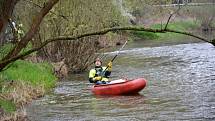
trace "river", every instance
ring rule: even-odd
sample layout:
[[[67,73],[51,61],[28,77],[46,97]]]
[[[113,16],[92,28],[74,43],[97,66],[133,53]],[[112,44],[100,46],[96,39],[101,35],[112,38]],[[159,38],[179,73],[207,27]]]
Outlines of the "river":
[[[175,121],[179,120],[192,121],[210,121],[215,120],[215,47],[207,43],[198,43],[174,45],[155,47],[143,47],[143,43],[135,43],[137,44],[130,45],[122,51],[120,55],[113,64],[112,79],[123,78],[127,78],[131,79],[139,77],[144,77],[148,82],[146,88],[141,91],[139,95],[127,96],[94,96],[89,89],[91,85],[88,82],[87,73],[72,75],[69,79],[59,82],[58,85],[53,92],[40,99],[33,101],[33,103],[27,107],[27,114],[32,121],[91,121],[95,120],[102,121],[140,121],[144,120],[151,121]],[[113,56],[116,52],[109,52],[107,56]]]

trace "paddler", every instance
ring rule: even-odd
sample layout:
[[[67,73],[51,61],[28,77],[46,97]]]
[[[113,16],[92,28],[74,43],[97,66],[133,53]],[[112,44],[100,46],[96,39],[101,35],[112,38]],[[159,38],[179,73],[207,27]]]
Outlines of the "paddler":
[[[97,57],[94,63],[95,64],[95,68],[91,69],[89,73],[89,81],[90,83],[101,84],[106,84],[108,83],[108,79],[110,76],[112,68],[112,62],[110,61],[107,66],[108,67],[102,67],[102,61],[98,58]]]

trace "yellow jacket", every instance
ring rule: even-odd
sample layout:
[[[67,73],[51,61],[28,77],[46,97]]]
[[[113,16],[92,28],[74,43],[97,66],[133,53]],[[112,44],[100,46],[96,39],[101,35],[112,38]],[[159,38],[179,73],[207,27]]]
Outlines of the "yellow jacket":
[[[90,83],[96,83],[98,81],[108,81],[109,75],[110,77],[111,71],[107,69],[105,68],[107,67],[101,67],[99,68],[95,68],[90,70],[89,75],[89,79]],[[94,78],[99,76],[103,77],[102,78],[101,80],[96,80],[96,78]],[[105,73],[104,71],[105,69]]]

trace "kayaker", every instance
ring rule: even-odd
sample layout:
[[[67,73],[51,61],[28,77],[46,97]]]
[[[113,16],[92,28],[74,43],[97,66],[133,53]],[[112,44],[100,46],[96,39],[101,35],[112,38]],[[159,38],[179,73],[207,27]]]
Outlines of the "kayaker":
[[[108,79],[111,73],[112,67],[112,62],[109,62],[107,66],[108,67],[102,67],[102,61],[98,58],[97,57],[94,63],[95,64],[95,68],[90,70],[89,75],[89,81],[90,83],[101,84],[106,84],[108,83]]]

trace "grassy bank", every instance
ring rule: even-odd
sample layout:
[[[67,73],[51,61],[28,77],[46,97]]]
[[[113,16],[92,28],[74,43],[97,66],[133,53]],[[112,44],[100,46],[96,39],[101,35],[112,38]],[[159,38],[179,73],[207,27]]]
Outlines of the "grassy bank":
[[[50,64],[46,63],[33,63],[28,61],[20,60],[19,60],[10,65],[8,69],[2,72],[0,72],[0,87],[1,91],[0,96],[0,107],[2,111],[2,108],[4,113],[9,114],[13,113],[18,110],[19,110],[20,107],[38,97],[44,95],[45,92],[51,89],[55,86],[57,78],[54,75],[52,71],[52,67]]]
[[[50,64],[46,63],[34,63],[26,61],[20,60],[17,61],[11,65],[10,66],[8,69],[0,73],[1,78],[2,78],[5,80],[22,80],[23,82],[27,82],[35,86],[40,85],[44,86],[46,88],[44,89],[49,89],[54,86],[55,82],[56,78],[53,74],[52,71],[52,67]]]
[[[180,41],[189,36],[186,36],[181,34],[173,33],[154,33],[146,32],[137,31],[133,32],[133,34],[134,36],[139,38],[141,39],[153,41],[159,41],[163,42],[170,41]],[[199,22],[191,21],[181,21],[177,22],[169,23],[168,28],[171,29],[179,31],[187,31],[185,32],[197,31],[200,26],[200,23]],[[152,28],[159,29],[161,28],[161,24],[155,24],[150,27]],[[162,25],[162,29],[163,28],[166,26]]]

